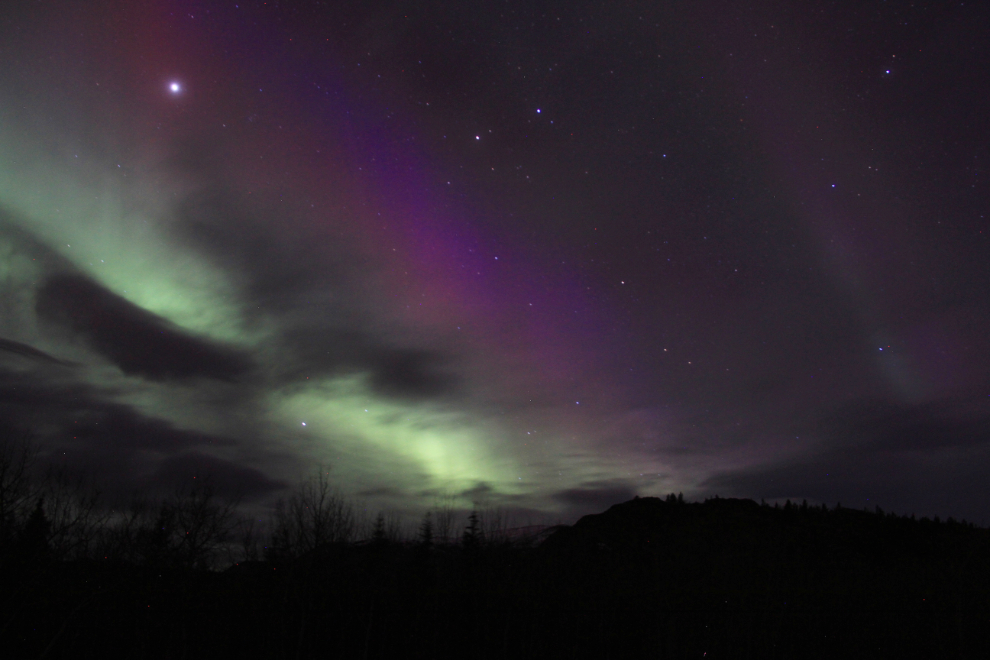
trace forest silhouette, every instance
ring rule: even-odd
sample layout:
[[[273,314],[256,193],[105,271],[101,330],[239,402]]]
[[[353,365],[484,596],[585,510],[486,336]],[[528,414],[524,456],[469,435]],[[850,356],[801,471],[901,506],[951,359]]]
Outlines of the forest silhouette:
[[[205,477],[163,496],[112,506],[82,480],[39,468],[28,436],[7,434],[0,443],[0,645],[5,658],[64,658],[95,655],[105,658],[394,658],[479,658],[636,657],[683,658],[990,657],[990,531],[965,522],[899,516],[881,511],[719,498],[689,504],[680,496],[635,498],[568,525],[513,528],[503,513],[490,509],[474,510],[464,519],[447,499],[425,514],[413,533],[404,536],[398,519],[383,512],[367,522],[334,486],[331,471],[322,467],[278,502],[265,526],[256,527],[238,511],[237,501],[220,496]]]

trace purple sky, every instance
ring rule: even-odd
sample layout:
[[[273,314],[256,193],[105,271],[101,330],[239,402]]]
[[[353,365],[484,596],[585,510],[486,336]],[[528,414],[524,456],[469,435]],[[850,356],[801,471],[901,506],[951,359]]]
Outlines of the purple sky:
[[[48,459],[92,475],[114,493],[166,486],[203,473],[262,506],[319,463],[330,463],[341,488],[368,506],[412,514],[448,495],[461,506],[503,506],[524,516],[574,517],[640,494],[800,499],[989,522],[990,400],[987,143],[989,13],[982,5],[871,2],[848,8],[822,3],[766,3],[754,10],[716,4],[445,3],[159,2],[34,3],[3,12],[0,32],[0,424],[33,432]]]

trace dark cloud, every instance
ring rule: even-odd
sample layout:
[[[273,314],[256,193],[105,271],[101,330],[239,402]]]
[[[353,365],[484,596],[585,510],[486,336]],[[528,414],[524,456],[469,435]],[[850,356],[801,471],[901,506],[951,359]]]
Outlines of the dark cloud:
[[[0,338],[0,351],[51,364],[63,366],[74,366],[72,362],[61,360],[29,345],[11,340]]]
[[[60,274],[49,278],[37,291],[36,310],[40,318],[67,327],[82,338],[94,349],[115,363],[123,372],[157,380],[203,377],[232,381],[244,375],[251,367],[250,359],[231,349],[181,331],[168,321],[137,306],[82,275]]]
[[[35,234],[20,225],[31,225],[33,219],[11,211],[0,204],[0,236],[5,241],[9,241],[15,250],[31,256],[31,260],[36,266],[49,272],[70,272],[76,270],[73,264]]]
[[[377,363],[373,369],[372,386],[378,393],[389,396],[419,398],[435,397],[451,392],[458,381],[453,375],[440,370],[442,358],[435,353],[411,350],[393,350],[377,356],[368,355]]]
[[[907,450],[930,451],[942,448],[984,444],[990,442],[990,411],[987,406],[952,400],[943,400],[911,405],[905,405],[881,401],[865,402],[842,408],[826,418],[822,425],[822,433],[843,443],[849,443],[863,450],[875,451],[884,450]]]
[[[718,473],[701,484],[703,493],[774,499],[799,497],[856,507],[877,505],[903,514],[954,515],[985,523],[989,521],[981,503],[990,497],[990,483],[984,478],[990,461],[990,413],[981,402],[956,400],[910,405],[876,401],[845,407],[826,416],[813,433],[822,438],[819,444],[800,456],[746,470]]]
[[[179,429],[169,422],[142,414],[130,406],[105,400],[106,394],[90,386],[78,383],[46,382],[36,374],[25,374],[0,370],[0,419],[15,427],[43,430],[45,440],[58,444],[64,444],[76,450],[89,446],[100,452],[123,452],[152,451],[158,454],[170,454],[190,447],[232,445],[233,441],[224,437],[192,430]]]
[[[140,414],[128,406],[104,403],[96,407],[74,411],[73,420],[62,429],[61,435],[64,440],[78,440],[77,445],[88,444],[103,451],[112,449],[125,451],[148,450],[168,454],[190,447],[201,446],[224,446],[236,444],[232,439],[191,430],[177,429],[169,422]]]
[[[988,446],[945,455],[901,453],[863,454],[832,451],[771,466],[717,475],[702,483],[702,494],[708,496],[713,494],[771,500],[800,499],[872,510],[876,505],[899,514],[955,516],[985,525],[990,523],[984,504],[990,496],[990,482],[985,478],[990,459]]]
[[[407,492],[403,489],[390,486],[383,486],[361,490],[356,493],[359,497],[365,497],[386,498],[399,499],[407,497]]]
[[[369,369],[367,357],[369,338],[367,334],[351,329],[318,327],[310,322],[303,327],[283,327],[280,350],[282,356],[291,361],[281,364],[284,373],[284,377],[291,381],[303,374],[322,373],[338,373],[344,371],[360,371],[362,365]]]
[[[261,194],[252,196],[250,203],[219,180],[214,182],[183,200],[176,210],[178,220],[176,228],[179,238],[227,271],[236,273],[250,309],[260,309],[262,313],[280,312],[299,313],[301,304],[307,303],[314,316],[323,316],[322,322],[343,325],[353,324],[352,310],[347,310],[348,274],[359,271],[369,264],[358,263],[357,252],[344,245],[340,237],[321,233],[309,227],[303,212],[290,209],[280,197],[275,203],[266,203]]]
[[[460,494],[462,498],[469,500],[477,504],[489,501],[489,500],[498,493],[492,485],[486,482],[478,482],[472,487],[461,492]]]
[[[260,498],[287,487],[284,482],[270,479],[259,470],[234,463],[221,458],[193,451],[169,458],[161,462],[157,469],[148,481],[151,485],[166,488],[189,483],[193,480],[201,480],[215,488],[218,494],[228,497],[248,500]]]
[[[285,328],[282,342],[285,354],[291,361],[282,363],[283,378],[293,381],[303,374],[326,373],[332,374],[369,373],[371,386],[377,394],[394,398],[432,398],[453,394],[462,380],[452,367],[456,362],[454,355],[435,350],[391,347],[372,333],[354,329],[291,328]]]
[[[622,481],[605,481],[585,484],[578,488],[566,489],[553,494],[553,499],[571,508],[596,511],[603,510],[615,504],[630,500],[637,494],[634,488]]]
[[[103,405],[92,387],[78,383],[47,379],[39,373],[13,371],[0,368],[0,408],[6,417],[13,419],[25,419],[35,415],[47,417],[69,411]]]
[[[362,310],[367,303],[354,301],[354,278],[366,279],[368,270],[374,268],[358,250],[349,249],[345,243],[293,220],[293,231],[283,231],[287,215],[305,216],[305,212],[288,210],[282,201],[272,209],[257,199],[249,207],[221,182],[216,181],[197,193],[189,196],[177,210],[182,236],[228,271],[237,272],[247,301],[246,314],[256,311],[278,315],[286,376],[293,378],[299,374],[364,372],[371,373],[371,385],[379,395],[400,398],[426,398],[442,396],[454,391],[459,379],[447,368],[452,357],[433,349],[397,346],[370,329],[374,324]]]
[[[107,394],[93,387],[77,383],[46,382],[36,374],[18,373],[0,370],[0,430],[9,436],[27,433],[37,443],[42,461],[89,477],[113,498],[149,488],[160,490],[173,488],[192,476],[210,478],[221,494],[249,499],[262,497],[284,487],[281,482],[270,479],[258,470],[210,455],[211,450],[247,449],[251,439],[226,437],[195,430],[178,428],[168,421],[143,414],[130,406],[106,400]]]

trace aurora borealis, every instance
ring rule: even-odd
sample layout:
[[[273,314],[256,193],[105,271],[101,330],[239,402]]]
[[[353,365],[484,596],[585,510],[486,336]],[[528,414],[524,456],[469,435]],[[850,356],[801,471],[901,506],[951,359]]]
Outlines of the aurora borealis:
[[[415,514],[442,493],[535,516],[571,517],[641,494],[794,498],[990,521],[985,474],[990,462],[990,274],[987,238],[986,9],[974,5],[766,3],[760,9],[635,4],[187,2],[25,3],[0,15],[0,422],[35,434],[47,460],[92,475],[114,492],[156,488],[203,473],[262,505],[318,463],[329,463],[343,490],[371,506]]]

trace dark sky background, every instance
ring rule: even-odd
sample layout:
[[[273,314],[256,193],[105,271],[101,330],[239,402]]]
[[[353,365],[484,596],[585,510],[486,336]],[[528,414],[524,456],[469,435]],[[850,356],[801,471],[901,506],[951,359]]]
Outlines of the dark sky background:
[[[223,488],[263,507],[319,463],[328,463],[339,486],[367,506],[415,514],[445,492],[461,506],[500,506],[534,516],[571,518],[641,494],[799,499],[990,522],[990,229],[988,201],[990,102],[990,9],[986,3],[677,2],[159,2],[14,2],[0,11],[0,423],[33,432],[48,460],[94,476],[111,494],[161,488],[207,473]]]

